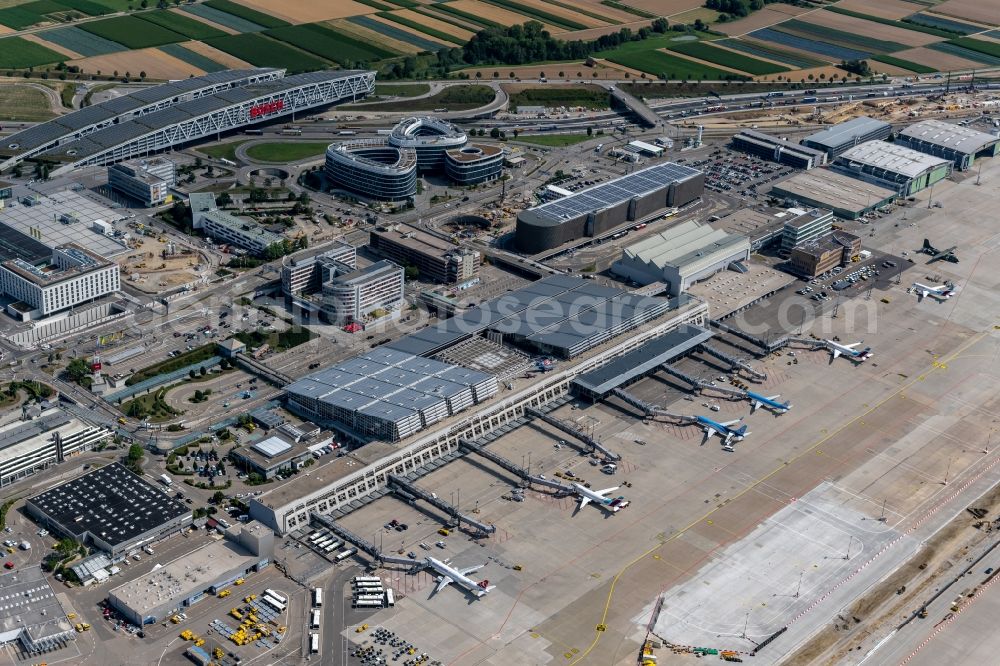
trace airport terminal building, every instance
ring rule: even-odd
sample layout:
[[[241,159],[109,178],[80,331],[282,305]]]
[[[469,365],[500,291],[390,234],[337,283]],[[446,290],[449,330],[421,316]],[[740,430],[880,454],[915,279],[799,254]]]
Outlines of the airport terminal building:
[[[929,119],[900,130],[896,142],[902,145],[926,154],[950,160],[954,163],[954,168],[958,170],[966,170],[972,167],[976,159],[996,156],[1000,147],[1000,137],[961,126],[933,119]]]
[[[687,166],[668,162],[649,167],[576,192],[568,196],[520,212],[517,217],[515,243],[518,250],[527,254],[533,254],[558,247],[563,244],[580,238],[597,236],[627,222],[644,219],[670,206],[683,206],[700,198],[704,189],[704,173]]]

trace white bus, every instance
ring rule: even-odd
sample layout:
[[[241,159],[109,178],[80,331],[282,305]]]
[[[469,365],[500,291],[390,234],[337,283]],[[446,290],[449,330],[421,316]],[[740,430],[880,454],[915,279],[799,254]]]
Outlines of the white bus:
[[[310,628],[313,629],[319,629],[321,621],[321,611],[318,609],[314,609],[311,611]]]
[[[380,604],[384,598],[384,595],[380,593],[376,594],[365,594],[356,596],[355,599],[357,601],[378,601]]]
[[[320,550],[324,549],[326,545],[327,545],[334,540],[330,537],[325,537],[314,543],[315,547]]]
[[[324,554],[331,554],[339,548],[341,544],[339,542],[335,542],[325,546],[322,550]]]
[[[310,633],[310,654],[318,654],[320,649],[320,638],[318,633]]]
[[[345,560],[353,555],[357,552],[357,548],[348,548],[337,555],[335,559],[338,562]]]
[[[367,582],[374,582],[381,583],[381,578],[373,576],[358,576],[353,579],[354,583]]]
[[[283,604],[288,604],[288,598],[280,593],[272,589],[265,589],[265,594],[269,595],[275,599]]]
[[[385,603],[386,607],[394,607],[394,591],[390,588],[385,589]]]
[[[358,589],[369,588],[373,588],[382,587],[382,583],[379,579],[375,581],[356,581],[353,586]]]
[[[381,608],[382,604],[381,600],[359,600],[361,599],[353,601],[352,608]]]
[[[276,599],[268,594],[264,594],[260,599],[269,606],[273,609],[279,613],[285,612],[286,605],[282,602]]]
[[[309,542],[315,543],[328,536],[329,536],[329,533],[325,531],[315,531],[309,538]]]
[[[313,607],[318,608],[322,607],[322,593],[323,591],[321,587],[317,587],[313,589],[313,597],[312,604],[313,602]]]

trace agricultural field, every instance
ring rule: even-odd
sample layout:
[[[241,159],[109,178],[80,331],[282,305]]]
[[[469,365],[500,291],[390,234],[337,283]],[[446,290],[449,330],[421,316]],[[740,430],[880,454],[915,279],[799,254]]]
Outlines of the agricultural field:
[[[854,11],[882,18],[897,20],[923,10],[925,6],[904,0],[879,0],[875,2],[868,0],[842,0],[834,6],[842,9]]]
[[[825,8],[831,12],[848,16],[852,16],[861,20],[892,26],[906,30],[921,32],[925,34],[943,38],[953,38],[957,33],[921,25],[911,22],[888,19],[849,10],[836,6],[830,6]]]
[[[402,28],[395,27],[386,23],[381,22],[370,16],[357,16],[345,20],[350,23],[363,27],[395,40],[408,43],[424,51],[434,52],[448,47],[450,45],[419,36]]]
[[[375,83],[374,95],[378,96],[393,97],[415,97],[425,95],[430,92],[430,85],[425,83],[408,84],[380,83]]]
[[[485,26],[491,23],[504,26],[524,23],[532,18],[514,10],[485,2],[481,0],[455,0],[451,2],[434,5],[435,8],[447,11],[457,10],[465,16],[473,17]],[[544,21],[540,21],[551,34],[556,35],[566,32],[567,28]]]
[[[165,44],[186,41],[184,36],[154,23],[143,20],[135,15],[115,17],[99,21],[86,22],[79,25],[82,30],[100,37],[123,45],[131,49],[138,49],[157,46]]]
[[[935,50],[928,47],[922,47],[892,54],[899,58],[929,67],[936,71],[970,70],[981,67],[980,63],[951,54]]]
[[[554,25],[567,30],[581,30],[594,27],[599,27],[605,23],[559,7],[549,6],[535,0],[485,0],[491,4],[500,6],[522,14],[530,20],[536,20]]]
[[[159,47],[159,50],[185,63],[205,72],[214,72],[226,69],[227,67],[220,63],[192,50],[188,47],[190,43],[172,44]]]
[[[52,64],[66,60],[65,56],[53,50],[19,37],[9,37],[0,42],[0,68],[8,69],[34,67],[46,64]]]
[[[69,49],[41,38],[38,33],[26,33],[19,36],[23,39],[56,52],[64,56],[68,60],[81,58],[82,55]]]
[[[7,121],[15,121],[38,122],[51,119],[54,115],[50,107],[48,98],[43,92],[30,86],[5,82],[0,87],[0,120]]]
[[[547,135],[526,135],[518,136],[515,140],[520,142],[549,147],[565,147],[574,145],[585,141],[592,138],[585,134],[549,134]]]
[[[602,87],[594,85],[546,87],[538,87],[534,85],[505,84],[501,87],[508,93],[510,100],[510,107],[515,108],[522,106],[568,107],[583,107],[589,109],[606,109],[610,107],[610,100],[608,91]]]
[[[665,76],[670,80],[740,80],[748,77],[684,58],[674,54],[658,50],[658,48],[674,48],[676,44],[669,36],[628,43],[614,49],[597,54],[603,59],[657,77]]]
[[[36,33],[37,36],[61,48],[67,49],[84,57],[102,55],[126,51],[127,47],[123,45],[87,32],[78,27],[68,26]]]
[[[978,26],[924,13],[918,13],[905,18],[907,21],[935,28],[939,28],[960,34],[971,34],[982,31],[984,28]]]
[[[180,44],[181,47],[198,55],[202,56],[222,65],[228,69],[239,69],[251,67],[249,63],[230,54],[217,49],[203,42],[195,41]],[[161,50],[172,48],[171,45],[165,45]]]
[[[292,162],[323,155],[330,141],[316,142],[296,141],[298,142],[264,143],[255,143],[246,149],[246,155],[252,160],[265,163]]]
[[[347,45],[355,52],[367,52],[370,45],[378,44],[380,48],[400,54],[417,54],[422,50],[408,42],[392,39],[369,29],[351,22],[347,19],[338,19],[324,23],[344,38],[341,46]],[[358,57],[362,60],[366,59]]]
[[[789,71],[789,68],[776,64],[724,49],[717,46],[710,42],[687,42],[671,46],[669,50],[731,69],[757,76]]]
[[[901,58],[884,54],[872,56],[871,60],[890,65],[919,74],[928,74],[936,72],[934,68]]]
[[[814,39],[806,38],[770,28],[753,31],[750,36],[757,40],[784,47],[792,48],[827,57],[827,59],[835,61],[865,59],[871,56],[874,51],[863,51],[858,49],[844,47]]]
[[[222,26],[231,30],[239,34],[265,31],[266,27],[248,20],[226,13],[203,4],[194,4],[182,8],[183,11],[210,22],[217,25]]]
[[[269,66],[289,69],[289,73],[294,73],[326,68],[328,63],[302,50],[287,45],[282,42],[262,36],[256,33],[233,35],[205,40],[205,42],[211,46],[257,66]]]
[[[704,3],[703,0],[621,0],[622,4],[630,6],[649,13],[655,16],[670,16],[701,7]]]
[[[288,22],[274,16],[270,13],[273,8],[274,2],[269,3],[269,8],[265,11],[259,11],[246,5],[251,3],[242,4],[228,0],[206,0],[205,5],[212,8],[268,28],[275,28],[289,25]],[[278,4],[284,5],[284,1]]]
[[[747,34],[759,29],[770,27],[787,20],[791,17],[804,13],[806,9],[788,5],[775,3],[766,6],[764,9],[754,12],[748,16],[735,21],[717,24],[712,28],[731,36],[738,36]]]
[[[903,50],[911,46],[918,46],[922,44],[908,44],[882,39],[878,39],[846,30],[838,29],[804,20],[793,19],[774,27],[779,31],[811,39],[816,39],[850,48],[861,48],[870,50],[874,52],[889,52]],[[827,16],[831,16],[836,20],[840,15],[823,13]],[[885,26],[885,32],[892,29]]]
[[[467,11],[455,6],[454,2],[443,2],[433,6],[434,12],[442,12],[456,18],[481,28],[486,27],[501,27],[508,24],[479,15],[472,11]],[[430,12],[430,9],[424,8],[422,12]]]
[[[127,73],[134,77],[139,77],[141,72],[151,79],[167,79],[183,77],[190,75],[199,76],[209,71],[193,65],[158,48],[148,48],[137,50],[96,56],[73,61],[67,64],[79,66],[85,71],[90,72],[100,71],[107,74],[117,71],[122,77]]]
[[[380,103],[353,104],[346,107],[352,110],[375,110],[388,112],[431,111],[437,108],[445,108],[451,111],[474,109],[489,103],[494,100],[495,94],[492,88],[482,85],[451,86],[434,95],[417,99]]]
[[[816,67],[824,65],[825,61],[809,57],[797,52],[790,51],[745,38],[720,40],[719,45],[732,50],[737,50],[755,56],[780,63],[784,63],[795,69],[802,69]]]
[[[86,16],[97,16],[110,13],[111,9],[102,3],[89,0],[34,0],[34,1],[0,9],[0,24],[12,29],[20,30],[43,23],[79,18]]]
[[[948,0],[935,6],[933,12],[989,25],[1000,25],[1000,9],[993,3],[983,0]]]
[[[907,24],[900,22],[900,26],[888,25],[830,11],[819,11],[811,14],[804,20],[811,25],[815,25],[853,35],[858,38],[853,44],[863,44],[869,41],[877,44],[886,42],[913,47],[922,46],[939,41],[944,37],[954,36],[946,33],[930,34],[905,28]]]
[[[996,66],[1000,65],[1000,56],[992,54],[989,49],[982,49],[978,45],[986,45],[994,48],[1000,51],[1000,44],[983,42],[976,40],[967,39],[968,42],[977,42],[973,48],[968,48],[963,44],[959,44],[957,40],[932,44],[928,48],[969,60],[971,60],[983,65]]]
[[[142,13],[137,16],[144,21],[150,22],[168,30],[178,33],[190,39],[197,40],[222,36],[226,33],[205,23],[176,12],[168,11],[155,11]]]
[[[348,20],[353,21],[362,20],[366,22],[371,21],[376,22],[385,26],[394,32],[399,31],[406,33],[417,39],[419,43],[430,42],[438,45],[428,51],[464,45],[465,41],[408,20],[396,17],[390,12],[379,12],[379,13],[362,17],[357,17]]]
[[[409,9],[403,9],[390,12],[394,20],[410,22],[411,27],[417,27],[413,24],[419,24],[421,30],[425,30],[429,34],[435,34],[442,38],[446,35],[458,40],[463,44],[472,37],[475,31],[460,27],[441,19],[433,18]],[[388,18],[383,13],[379,15]]]
[[[282,0],[278,2],[271,0],[241,0],[241,4],[282,19],[291,24],[309,23],[353,16],[372,12],[373,8],[368,6],[364,3],[351,0],[338,0],[334,2],[326,2],[314,0]],[[389,3],[379,3],[388,5],[389,10],[397,7]]]
[[[264,33],[268,36],[299,48],[331,61],[350,62],[373,60],[394,55],[394,53],[374,45],[361,42],[339,33],[327,25],[319,24],[304,24],[273,29]]]

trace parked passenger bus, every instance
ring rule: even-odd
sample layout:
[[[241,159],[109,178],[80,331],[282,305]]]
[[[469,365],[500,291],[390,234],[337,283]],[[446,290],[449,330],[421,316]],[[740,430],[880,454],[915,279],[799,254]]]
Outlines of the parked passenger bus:
[[[318,608],[322,607],[322,595],[323,591],[321,587],[317,587],[313,589],[313,598],[312,602],[314,607]]]
[[[373,581],[357,581],[353,584],[355,588],[361,588],[382,587],[382,580],[377,579]]]
[[[265,589],[265,594],[269,595],[280,602],[284,604],[288,604],[288,598],[282,594],[272,589]]]
[[[390,607],[390,608],[394,606],[394,591],[390,588],[385,589],[385,603],[386,607]]]
[[[334,542],[327,545],[322,549],[325,554],[330,554],[337,550],[341,546],[340,542]]]
[[[382,604],[380,600],[376,601],[362,600],[355,600],[352,605],[353,608],[381,608]]]
[[[263,135],[263,130],[261,129],[246,129],[245,131],[244,129],[244,134],[249,135]]]
[[[352,548],[348,548],[337,555],[335,559],[338,562],[342,561],[350,557],[356,553],[358,549]]]
[[[261,600],[277,612],[280,613],[284,612],[286,605],[282,602],[274,598],[267,594],[261,597]]]
[[[373,576],[358,576],[353,579],[354,583],[367,582],[375,582],[381,584],[381,578]]]
[[[311,611],[310,628],[312,629],[316,629],[320,628],[321,612],[318,608]]]
[[[320,644],[319,640],[320,638],[318,633],[310,633],[310,654],[318,654],[320,649]]]

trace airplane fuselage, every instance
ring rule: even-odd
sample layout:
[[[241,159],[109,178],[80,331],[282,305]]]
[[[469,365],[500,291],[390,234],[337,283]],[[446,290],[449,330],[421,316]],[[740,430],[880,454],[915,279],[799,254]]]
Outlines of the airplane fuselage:
[[[733,429],[728,426],[703,416],[696,416],[697,422],[705,428],[714,432],[724,438],[727,442],[732,440],[741,441],[745,435],[745,427],[738,430]]]
[[[784,403],[777,402],[776,400],[748,391],[747,394],[748,398],[755,403],[759,403],[778,413],[783,413],[791,409],[792,405],[788,402]]]
[[[621,499],[602,495],[593,491],[578,483],[574,483],[573,485],[577,494],[586,499],[593,502],[602,508],[613,513],[616,513],[629,504]]]
[[[459,585],[476,596],[480,597],[488,593],[489,589],[483,587],[478,583],[454,568],[443,562],[432,557],[427,557],[427,564],[440,575],[451,579],[454,583]]]
[[[831,340],[824,340],[827,347],[833,352],[835,357],[838,355],[843,355],[859,362],[865,361],[873,355],[869,347],[861,350],[855,349],[851,346],[843,345]]]

